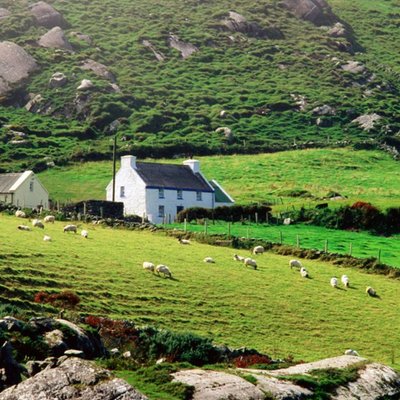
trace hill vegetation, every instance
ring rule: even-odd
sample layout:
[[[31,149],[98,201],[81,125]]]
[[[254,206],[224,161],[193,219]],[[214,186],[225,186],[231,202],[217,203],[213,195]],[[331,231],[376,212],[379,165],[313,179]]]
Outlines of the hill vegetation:
[[[312,21],[303,20],[288,5],[290,1],[230,1],[171,0],[136,2],[125,0],[49,1],[63,16],[62,25],[68,45],[66,49],[40,47],[36,41],[50,29],[33,18],[25,0],[5,1],[1,3],[11,14],[1,20],[0,41],[11,41],[23,47],[36,61],[38,67],[20,88],[2,95],[0,126],[0,166],[5,170],[32,167],[43,169],[54,162],[60,166],[68,160],[88,160],[103,159],[110,156],[110,137],[118,133],[125,143],[120,152],[134,152],[140,156],[169,157],[175,154],[250,153],[306,146],[338,146],[344,142],[370,147],[379,143],[398,144],[399,123],[396,109],[399,90],[399,55],[393,43],[399,42],[397,1],[358,0],[350,3],[343,0],[334,0]],[[55,72],[65,74],[66,82],[57,87],[48,84]],[[365,114],[371,125],[363,129],[353,120]],[[94,85],[88,90],[76,90],[83,79],[90,79]],[[103,64],[94,68],[91,60]]]

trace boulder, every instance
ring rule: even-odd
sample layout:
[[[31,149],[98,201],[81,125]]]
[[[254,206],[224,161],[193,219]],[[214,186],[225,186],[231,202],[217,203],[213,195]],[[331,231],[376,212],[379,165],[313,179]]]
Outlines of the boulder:
[[[93,42],[92,38],[88,35],[84,34],[80,32],[70,32],[70,36],[72,37],[76,37],[78,40],[83,41],[90,45],[94,43]]]
[[[5,41],[0,43],[0,96],[4,95],[10,90],[13,85],[21,84],[23,80],[27,78],[31,73],[35,71],[38,67],[34,58],[29,55],[23,48],[12,42]]]
[[[306,399],[313,396],[313,392],[310,390],[297,385],[290,382],[271,377],[267,377],[260,375],[253,375],[257,380],[257,386],[262,390],[267,393],[271,395],[273,399],[278,400],[301,400]]]
[[[41,47],[59,49],[63,50],[72,51],[73,49],[66,37],[63,31],[58,25],[50,30],[39,39],[38,43]]]
[[[54,88],[56,88],[64,86],[67,82],[68,79],[67,79],[66,75],[60,72],[57,72],[53,74],[49,81],[49,87]]]
[[[99,77],[107,79],[113,82],[115,82],[115,77],[113,73],[111,73],[105,65],[90,59],[89,59],[85,61],[81,67],[81,69],[86,70],[92,71],[95,75],[99,76]]]
[[[165,60],[165,56],[160,52],[156,50],[156,49],[151,42],[147,40],[143,40],[142,42],[143,46],[144,46],[150,49],[153,53],[157,60],[161,62]]]
[[[6,316],[1,319],[0,320],[0,328],[1,330],[14,331],[19,331],[23,328],[24,324],[23,322],[11,316]],[[26,134],[22,132],[12,131],[11,129],[10,133],[16,138],[23,138],[27,135]]]
[[[21,374],[24,369],[14,360],[13,355],[13,348],[7,340],[0,349],[0,391],[7,387],[17,384],[22,381]]]
[[[92,81],[87,79],[83,79],[80,84],[77,88],[77,90],[81,91],[85,91],[93,88],[94,86],[94,85]]]
[[[357,123],[360,127],[366,131],[368,131],[374,128],[377,121],[379,121],[382,117],[379,115],[375,113],[371,114],[366,114],[362,115],[355,119],[350,122],[355,123]]]
[[[30,400],[34,399],[47,400],[63,399],[64,400],[147,400],[147,397],[142,394],[123,380],[112,377],[109,371],[100,368],[90,362],[77,358],[68,358],[57,367],[45,369],[32,377],[15,386],[9,388],[0,393],[0,400]]]
[[[191,55],[199,50],[196,46],[192,45],[192,44],[181,41],[177,35],[172,35],[172,33],[169,37],[168,41],[170,46],[171,47],[177,50],[181,53],[182,58],[186,59],[187,58]]]
[[[6,18],[11,15],[11,12],[8,10],[4,8],[0,8],[0,21]]]
[[[356,74],[363,73],[365,70],[365,66],[359,62],[355,61],[350,61],[345,64],[341,66],[342,70],[352,73]]]
[[[41,109],[44,104],[45,100],[40,94],[36,94],[38,95],[32,95],[31,99],[28,102],[25,106],[25,109],[30,112],[39,113],[42,111]]]
[[[324,104],[324,105],[316,107],[312,110],[312,114],[315,115],[321,116],[325,116],[327,115],[332,116],[336,114],[336,109],[328,105]]]
[[[216,133],[223,133],[226,140],[227,139],[228,141],[232,141],[234,137],[232,130],[228,127],[220,127],[215,130]]]
[[[337,22],[337,17],[332,11],[330,5],[324,0],[283,0],[281,3],[283,7],[284,7],[294,14],[298,18],[303,19],[309,21],[318,26],[327,25],[331,25]]]
[[[68,349],[68,345],[65,343],[64,339],[64,335],[62,331],[58,329],[56,329],[49,332],[45,332],[44,339],[46,343],[49,347],[51,352],[54,356],[58,357],[64,354],[64,352]]]
[[[43,26],[49,29],[57,26],[65,28],[68,26],[62,15],[57,11],[50,5],[43,1],[40,1],[30,6],[30,11],[39,25]]]
[[[333,27],[331,27],[328,31],[328,35],[332,37],[346,37],[350,34],[347,31],[346,27],[340,22],[336,22]]]

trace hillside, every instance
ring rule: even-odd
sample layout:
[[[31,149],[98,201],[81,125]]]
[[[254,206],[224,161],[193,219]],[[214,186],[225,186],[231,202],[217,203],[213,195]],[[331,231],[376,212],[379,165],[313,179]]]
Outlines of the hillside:
[[[329,5],[323,0],[210,1],[204,0],[151,0],[144,2],[125,0],[49,1],[56,11],[51,11],[41,2],[31,7],[26,0],[3,0],[0,11],[0,55],[4,61],[0,66],[0,133],[3,140],[0,145],[0,167],[4,169],[34,168],[38,170],[54,164],[60,165],[71,159],[76,161],[102,159],[110,156],[113,135],[120,134],[120,152],[134,152],[140,156],[169,157],[176,154],[249,153],[306,146],[337,146],[347,142],[368,147],[377,143],[398,144],[399,51],[396,45],[400,40],[398,1],[331,0]]]

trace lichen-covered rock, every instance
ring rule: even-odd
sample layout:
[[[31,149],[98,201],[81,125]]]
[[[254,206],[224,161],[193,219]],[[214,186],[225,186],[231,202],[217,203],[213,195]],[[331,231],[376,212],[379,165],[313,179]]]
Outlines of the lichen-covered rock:
[[[330,5],[324,0],[283,0],[281,4],[290,11],[298,18],[300,18],[309,21],[318,26],[325,25],[331,25],[337,21],[337,17],[332,11]]]
[[[23,322],[11,316],[4,316],[0,321],[0,329],[10,331],[20,331],[23,327],[24,326]],[[10,131],[11,134],[15,137],[21,138],[22,137],[26,136],[26,134],[21,132]]]
[[[77,88],[77,90],[81,91],[85,91],[93,88],[94,86],[94,85],[92,81],[87,79],[83,79],[80,84]]]
[[[324,104],[324,105],[316,107],[312,110],[312,114],[322,116],[328,115],[332,116],[336,114],[336,109],[331,106]]]
[[[353,120],[352,119],[352,123],[356,123],[357,124],[363,129],[366,131],[368,131],[374,128],[377,121],[379,121],[382,117],[379,115],[375,113],[371,114],[365,114],[360,116]]]
[[[96,75],[102,78],[108,79],[109,80],[113,82],[115,82],[115,77],[113,73],[111,73],[105,65],[90,59],[89,59],[85,61],[81,67],[83,70],[87,70],[91,71]]]
[[[345,71],[352,73],[357,74],[363,73],[365,70],[365,66],[359,62],[355,61],[350,61],[340,67]]]
[[[6,18],[11,15],[11,12],[8,10],[4,8],[0,8],[0,21]]]
[[[310,390],[294,384],[289,381],[280,380],[275,378],[258,375],[254,375],[257,379],[257,385],[260,389],[269,394],[276,400],[302,400],[307,398],[313,396],[313,392]]]
[[[165,60],[165,57],[161,52],[157,51],[153,44],[149,41],[147,40],[143,40],[142,45],[150,49],[153,53],[157,60],[161,62]]]
[[[346,28],[342,23],[338,22],[336,23],[335,23],[333,27],[331,27],[328,31],[328,35],[332,37],[345,37],[349,35]]]
[[[40,2],[35,3],[30,6],[30,10],[39,25],[43,26],[49,29],[57,26],[62,27],[67,27],[67,24],[62,15],[50,5],[43,1],[38,1]]]
[[[171,47],[177,50],[181,53],[182,58],[187,58],[191,55],[199,50],[196,46],[192,45],[192,44],[181,41],[177,35],[170,35],[169,39],[168,39],[170,47]]]
[[[65,74],[60,72],[57,72],[53,74],[49,81],[49,86],[52,88],[56,88],[64,86],[67,82],[67,78]]]
[[[63,31],[58,25],[50,30],[41,37],[38,42],[39,45],[46,48],[51,48],[72,51],[73,49],[71,45],[65,35]]]

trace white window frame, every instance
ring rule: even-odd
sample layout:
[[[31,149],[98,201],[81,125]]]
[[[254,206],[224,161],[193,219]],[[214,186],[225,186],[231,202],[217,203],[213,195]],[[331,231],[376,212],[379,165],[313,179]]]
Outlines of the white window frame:
[[[196,194],[196,201],[202,201],[202,193],[201,191],[197,191]]]
[[[164,199],[165,197],[164,189],[163,188],[159,188],[158,191],[158,198],[160,199]]]
[[[125,186],[120,186],[120,197],[125,197]]]
[[[30,192],[33,192],[34,190],[34,181],[30,181],[30,185],[29,186]]]
[[[183,190],[178,189],[177,192],[177,199],[179,200],[183,200]]]
[[[158,210],[158,216],[163,218],[165,215],[165,206],[163,205],[159,205]]]

